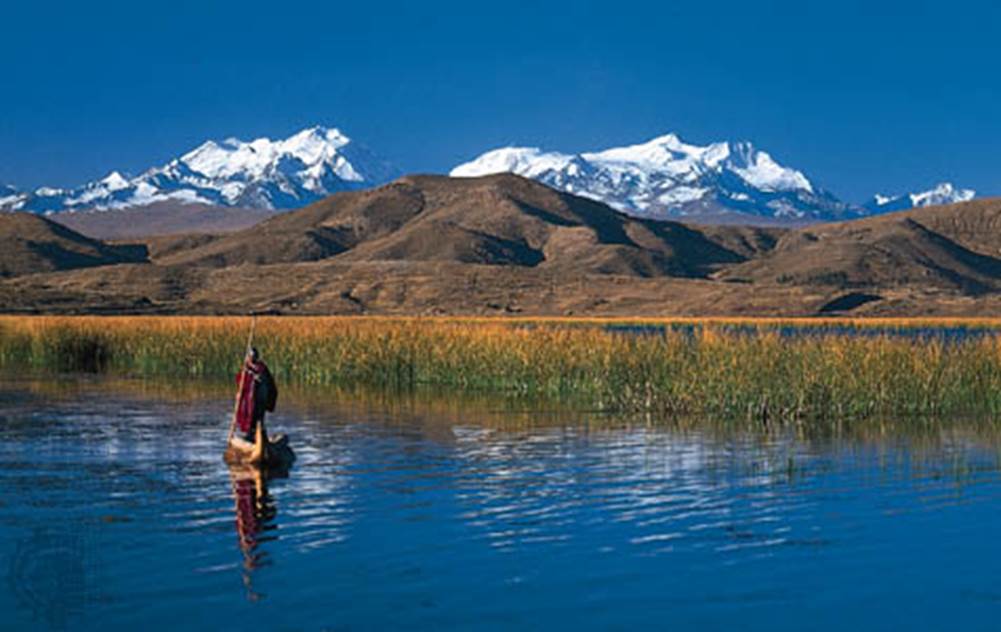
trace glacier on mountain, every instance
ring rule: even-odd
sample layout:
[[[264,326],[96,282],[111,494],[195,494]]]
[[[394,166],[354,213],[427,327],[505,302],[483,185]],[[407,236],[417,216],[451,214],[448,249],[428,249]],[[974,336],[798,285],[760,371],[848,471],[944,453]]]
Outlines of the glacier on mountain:
[[[876,194],[872,200],[864,206],[869,213],[882,213],[931,206],[950,204],[973,200],[977,193],[971,189],[961,189],[948,182],[943,182],[926,191],[893,196],[888,196]]]
[[[7,208],[12,208],[23,203],[26,195],[15,187],[11,185],[0,185],[0,209]]]
[[[232,138],[220,142],[209,141],[162,166],[153,168],[134,178],[127,178],[116,171],[101,179],[73,189],[40,188],[30,192],[19,192],[10,187],[0,187],[0,208],[46,213],[90,209],[107,209],[146,205],[166,201],[275,209],[296,208],[339,191],[357,189],[385,183],[399,175],[398,171],[337,129],[317,126],[303,130],[285,139],[275,140],[261,138],[248,142]]]
[[[968,201],[976,192],[943,183],[927,191],[895,196],[878,195],[864,205],[847,204],[809,179],[802,171],[780,164],[774,157],[749,143],[717,142],[702,146],[688,143],[673,133],[643,143],[574,155],[528,147],[507,147],[489,151],[451,170],[453,177],[469,177],[508,172],[531,178],[557,189],[603,202],[631,215],[653,218],[686,218],[696,221],[751,221],[755,220],[833,221],[917,207]],[[376,186],[392,180],[401,173],[337,129],[316,126],[279,140],[260,138],[247,142],[234,138],[206,142],[172,161],[131,178],[115,170],[102,179],[71,189],[41,187],[29,192],[0,184],[0,210],[20,210],[44,213],[143,206],[165,201],[273,209],[295,209],[333,193]]]
[[[781,165],[769,154],[748,143],[718,142],[703,146],[686,143],[673,133],[640,144],[577,154],[546,152],[536,148],[510,147],[490,151],[467,163],[455,167],[449,174],[456,177],[471,177],[503,172],[510,172],[537,180],[555,188],[601,201],[632,215],[655,218],[712,216],[733,213],[797,220],[824,220],[850,218],[859,215],[860,209],[844,203],[812,182],[800,171]]]

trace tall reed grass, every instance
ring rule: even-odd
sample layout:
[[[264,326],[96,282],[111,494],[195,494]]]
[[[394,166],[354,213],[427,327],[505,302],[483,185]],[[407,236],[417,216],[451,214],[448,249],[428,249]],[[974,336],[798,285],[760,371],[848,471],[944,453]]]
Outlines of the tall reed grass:
[[[406,389],[425,386],[448,390],[501,392],[516,397],[551,397],[602,410],[651,411],[745,419],[767,424],[824,419],[837,421],[893,415],[1001,412],[1001,341],[993,336],[974,336],[956,341],[883,335],[791,336],[780,334],[775,327],[815,327],[824,321],[652,321],[369,318],[276,318],[259,318],[255,343],[280,382],[308,385],[367,385]],[[232,376],[240,361],[250,318],[194,317],[0,317],[0,368],[98,372],[153,377],[223,378]],[[927,328],[936,326],[998,328],[995,321],[835,321],[839,327]],[[686,328],[632,332],[608,325],[651,324],[686,324]]]

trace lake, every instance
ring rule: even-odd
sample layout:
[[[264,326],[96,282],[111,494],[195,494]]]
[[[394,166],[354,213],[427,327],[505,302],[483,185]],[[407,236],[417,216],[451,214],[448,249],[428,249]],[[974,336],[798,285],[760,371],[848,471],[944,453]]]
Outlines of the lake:
[[[211,630],[241,626],[287,630],[444,629],[632,629],[642,627],[712,630],[997,629],[1001,608],[999,520],[1001,433],[993,424],[965,420],[848,423],[813,432],[735,428],[708,420],[620,419],[541,406],[519,411],[503,401],[287,390],[268,427],[290,434],[298,459],[286,478],[265,479],[224,465],[221,456],[231,398],[228,385],[207,388],[92,378],[6,379],[0,386],[0,556],[5,583],[0,598],[4,629]]]

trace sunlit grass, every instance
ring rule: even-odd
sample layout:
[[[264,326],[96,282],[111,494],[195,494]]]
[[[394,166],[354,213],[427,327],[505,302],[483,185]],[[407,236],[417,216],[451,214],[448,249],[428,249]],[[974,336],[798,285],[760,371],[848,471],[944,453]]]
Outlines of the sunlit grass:
[[[767,423],[794,423],[800,420],[867,418],[900,414],[996,413],[1001,410],[1001,343],[993,336],[968,336],[954,341],[893,335],[887,332],[941,328],[979,330],[1001,328],[1001,321],[948,319],[799,320],[779,319],[560,319],[418,318],[259,318],[255,342],[281,382],[308,385],[369,385],[401,389],[424,386],[456,391],[497,392],[510,396],[555,398],[597,409],[709,415]],[[227,377],[235,371],[245,342],[250,318],[180,317],[0,317],[0,367],[63,371],[95,371],[151,377]],[[868,335],[783,335],[780,330],[791,327],[813,332],[859,330]],[[628,325],[654,326],[653,333],[622,331]]]

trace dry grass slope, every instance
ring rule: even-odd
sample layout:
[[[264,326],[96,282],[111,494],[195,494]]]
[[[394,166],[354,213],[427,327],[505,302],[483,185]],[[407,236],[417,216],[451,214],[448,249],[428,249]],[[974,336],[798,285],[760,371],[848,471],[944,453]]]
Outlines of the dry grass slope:
[[[671,222],[650,222],[627,218],[600,203],[555,191],[537,183],[510,174],[473,179],[454,179],[436,176],[412,176],[370,191],[340,193],[295,212],[276,216],[256,226],[184,252],[173,253],[158,259],[161,264],[195,264],[221,267],[328,260],[347,263],[381,261],[438,262],[491,265],[570,267],[576,271],[651,276],[703,276],[723,265],[739,262],[775,241],[767,229],[717,228],[707,231]]]
[[[82,235],[42,217],[25,213],[0,213],[0,277],[10,277],[24,274],[84,268],[130,262],[142,262],[147,260],[146,248],[142,246],[114,246]]]
[[[89,237],[104,240],[124,240],[168,235],[205,234],[227,233],[247,228],[274,215],[275,211],[247,208],[238,208],[170,202],[160,202],[149,205],[119,209],[84,211],[57,214],[53,217],[54,221]]]
[[[1001,222],[1001,200],[984,200],[945,207],[926,208],[849,222],[809,227],[790,232],[781,237],[773,249],[762,256],[727,270],[723,278],[803,285],[826,285],[847,288],[891,288],[907,286],[938,289],[976,296],[996,291],[1001,281],[1001,236],[996,230]]]
[[[789,229],[733,226],[701,226],[631,219],[598,202],[555,191],[515,175],[466,179],[414,175],[373,190],[337,194],[298,211],[274,215],[251,228],[223,234],[158,235],[129,248],[98,242],[38,218],[12,215],[0,227],[0,239],[9,245],[1,265],[0,312],[240,313],[252,310],[299,314],[447,314],[807,316],[816,314],[966,316],[1001,312],[1001,200],[987,200],[904,212],[850,222]]]

